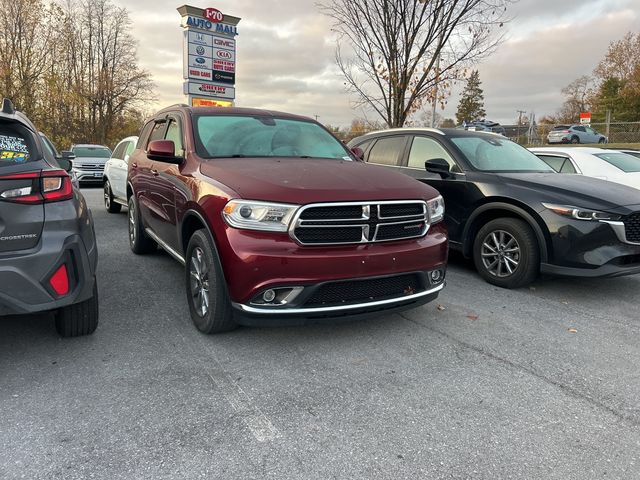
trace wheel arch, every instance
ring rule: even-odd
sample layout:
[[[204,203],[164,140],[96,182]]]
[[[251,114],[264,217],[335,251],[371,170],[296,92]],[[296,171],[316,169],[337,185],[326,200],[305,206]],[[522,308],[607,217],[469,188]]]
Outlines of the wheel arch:
[[[207,232],[215,247],[218,251],[218,243],[214,234],[203,214],[192,208],[190,208],[185,212],[180,225],[180,249],[185,256],[189,240],[195,231],[203,229]]]
[[[549,257],[550,243],[550,238],[544,223],[537,213],[525,205],[512,203],[513,202],[503,199],[493,199],[476,208],[470,216],[464,227],[463,234],[463,254],[468,258],[472,257],[473,246],[476,234],[484,224],[492,220],[505,217],[518,218],[526,222],[533,230],[537,240],[540,251],[540,258],[542,263],[546,263]]]

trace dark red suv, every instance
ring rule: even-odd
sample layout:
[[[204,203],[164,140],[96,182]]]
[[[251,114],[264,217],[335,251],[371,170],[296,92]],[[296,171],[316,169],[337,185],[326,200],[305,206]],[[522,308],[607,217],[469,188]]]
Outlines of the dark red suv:
[[[436,190],[404,175],[363,163],[320,124],[308,118],[263,110],[231,108],[191,108],[179,105],[161,111],[143,127],[137,147],[130,159],[128,177],[129,234],[132,251],[139,254],[155,250],[158,245],[185,265],[185,282],[191,316],[197,328],[206,333],[227,331],[239,324],[257,325],[297,323],[335,317],[355,317],[378,312],[411,308],[435,299],[443,287],[448,250],[443,201]]]

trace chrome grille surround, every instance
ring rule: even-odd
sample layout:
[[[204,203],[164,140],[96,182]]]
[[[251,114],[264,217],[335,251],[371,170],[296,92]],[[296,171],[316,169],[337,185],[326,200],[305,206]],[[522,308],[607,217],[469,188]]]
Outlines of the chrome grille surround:
[[[419,238],[426,235],[430,227],[427,206],[426,202],[421,200],[403,200],[395,201],[343,202],[310,204],[302,207],[297,211],[289,227],[289,235],[293,240],[302,245],[314,246],[360,244],[376,243]],[[312,217],[313,209],[325,209],[359,206],[358,215],[350,218],[321,219]],[[378,239],[378,235],[381,227],[392,226],[402,227],[404,225],[409,229],[419,228],[416,233],[392,238]],[[418,212],[414,215],[388,216],[381,216],[381,207],[390,205],[412,207]],[[334,233],[339,229],[360,240],[348,240],[337,238],[328,238],[322,239],[322,229]],[[306,232],[320,239],[312,241],[306,241],[303,237]],[[305,213],[312,218],[305,218]]]

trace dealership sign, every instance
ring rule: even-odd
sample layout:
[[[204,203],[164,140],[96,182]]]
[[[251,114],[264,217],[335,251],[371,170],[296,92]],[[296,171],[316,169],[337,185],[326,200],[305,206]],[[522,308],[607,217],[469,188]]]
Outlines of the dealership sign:
[[[237,25],[240,19],[223,13],[215,8],[201,8],[184,5],[178,9],[183,18],[182,24],[185,28],[184,39],[184,67],[183,76],[186,81],[184,85],[184,93],[189,96],[189,103],[194,106],[199,105],[228,105],[235,97],[236,65],[236,45]],[[197,103],[194,98],[201,98]],[[201,100],[207,98],[207,103]]]
[[[197,96],[214,97],[224,99],[235,99],[235,88],[223,85],[193,81],[188,81],[184,83],[184,93],[187,95]]]

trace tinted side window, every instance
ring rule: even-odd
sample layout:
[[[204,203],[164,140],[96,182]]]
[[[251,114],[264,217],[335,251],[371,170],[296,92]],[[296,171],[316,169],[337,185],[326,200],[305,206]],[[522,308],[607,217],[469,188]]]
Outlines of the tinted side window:
[[[376,141],[371,150],[368,157],[368,162],[373,163],[387,165],[399,165],[400,157],[403,152],[406,141],[406,137],[402,136],[395,136],[382,138]]]
[[[125,153],[125,157],[126,155],[130,155],[132,154],[136,147],[135,143],[133,141],[129,141]]]
[[[152,141],[159,140],[163,140],[166,127],[166,121],[156,122],[152,130],[148,141],[147,144]]]
[[[566,173],[570,174],[573,173],[577,173],[577,172],[573,164],[569,158],[567,158],[563,164],[560,173]]]
[[[450,166],[452,171],[458,171],[457,167],[453,159],[440,143],[433,139],[426,137],[417,136],[413,139],[408,164],[409,167],[424,169],[425,167],[425,162],[428,160],[439,158],[445,159]]]
[[[538,154],[537,156],[541,159],[557,172],[560,172],[564,162],[567,158],[557,156],[543,155]]]
[[[586,132],[586,131],[585,127],[577,126],[573,128],[575,129],[574,130],[581,132],[587,133]]]
[[[26,130],[19,126],[5,123],[0,123],[0,168],[25,163],[29,161],[34,150],[33,138]]]
[[[154,126],[154,122],[148,122],[143,128],[137,143],[137,148],[144,148],[148,142],[148,137],[151,131]]]
[[[112,155],[112,158],[119,159],[123,159],[124,157],[124,151],[127,144],[127,142],[123,142],[118,145],[114,151]]]
[[[174,120],[171,120],[167,129],[165,139],[170,140],[174,142],[176,155],[181,155],[183,149],[182,134],[180,126],[178,122]]]

